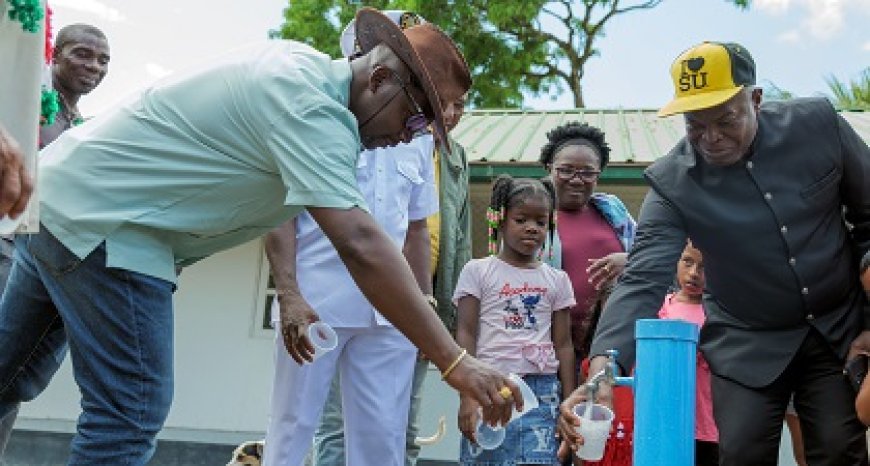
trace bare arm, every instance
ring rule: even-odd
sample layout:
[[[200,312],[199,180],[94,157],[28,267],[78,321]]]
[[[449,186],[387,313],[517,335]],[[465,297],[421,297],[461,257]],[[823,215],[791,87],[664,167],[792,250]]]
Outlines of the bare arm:
[[[371,303],[410,340],[431,359],[442,372],[457,360],[461,350],[423,297],[407,263],[394,245],[375,222],[369,214],[358,208],[340,209],[308,207],[308,210],[331,241],[360,289]],[[463,357],[446,378],[446,382],[463,394],[470,395],[483,406],[486,419],[505,423],[510,418],[512,405],[506,402],[498,393],[501,387],[510,386],[515,400],[521,400],[521,395],[517,387],[503,375],[472,357]]]
[[[403,253],[408,263],[421,291],[425,294],[432,294],[432,276],[430,268],[431,257],[430,238],[425,217],[424,219],[409,222],[409,224],[403,249]]]
[[[870,377],[866,377],[863,382],[860,390],[856,398],[855,404],[858,417],[865,425],[870,425]]]
[[[319,318],[304,299],[298,287],[298,283],[296,279],[296,238],[295,219],[290,219],[265,236],[265,248],[275,285],[276,297],[279,303],[280,315],[280,329],[287,351],[296,362],[301,364],[305,360],[312,361],[313,347],[305,334],[305,330],[310,323]]]
[[[577,384],[575,374],[575,353],[571,336],[571,326],[570,313],[569,309],[564,309],[553,313],[552,335],[551,335],[557,359],[559,362],[559,377],[562,387],[562,397],[563,399],[573,392]]]
[[[33,189],[33,183],[24,166],[23,159],[23,154],[17,142],[6,131],[4,127],[0,124],[0,216],[7,214],[11,217],[16,218],[24,211]]]
[[[476,344],[479,327],[480,301],[475,296],[463,296],[458,303],[456,339],[457,343],[468,351],[472,356],[476,356]],[[471,441],[476,442],[475,434],[479,405],[469,396],[461,395],[457,421],[460,432]]]

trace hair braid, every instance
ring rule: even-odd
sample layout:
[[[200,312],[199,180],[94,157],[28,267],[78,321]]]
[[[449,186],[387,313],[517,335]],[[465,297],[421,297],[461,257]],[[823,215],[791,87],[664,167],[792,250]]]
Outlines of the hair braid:
[[[499,226],[504,219],[505,212],[508,206],[510,192],[513,190],[514,180],[510,175],[503,174],[494,179],[490,203],[487,211],[488,231],[488,254],[493,255],[498,254]]]
[[[556,199],[555,188],[553,184],[552,179],[548,177],[545,177],[539,180],[547,192],[551,207],[549,217],[548,233],[549,237],[548,259],[552,259],[554,239],[556,225],[556,211],[555,207],[556,203]]]
[[[547,201],[549,205],[548,224],[551,243],[552,241],[555,222],[554,212],[555,206],[555,194],[552,188],[538,180],[525,178],[514,178],[506,174],[501,174],[493,181],[490,203],[487,210],[488,235],[488,253],[493,255],[498,253],[499,235],[499,227],[505,219],[505,214],[508,209],[522,200],[535,196],[539,196]]]

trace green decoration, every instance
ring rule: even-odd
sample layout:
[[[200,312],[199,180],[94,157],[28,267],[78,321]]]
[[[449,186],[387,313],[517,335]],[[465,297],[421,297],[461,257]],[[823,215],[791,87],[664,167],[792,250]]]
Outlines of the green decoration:
[[[23,30],[34,34],[40,30],[41,22],[44,17],[44,11],[40,4],[40,0],[6,0],[9,6],[9,19],[21,22]]]
[[[41,97],[41,112],[40,125],[47,126],[54,123],[56,116],[60,109],[58,94],[56,90],[47,90],[43,89]],[[73,126],[78,123],[73,122]]]

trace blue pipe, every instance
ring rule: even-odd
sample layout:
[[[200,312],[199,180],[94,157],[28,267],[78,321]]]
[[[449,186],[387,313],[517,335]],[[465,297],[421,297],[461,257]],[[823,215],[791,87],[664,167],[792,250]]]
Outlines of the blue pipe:
[[[616,377],[616,384],[633,386],[635,407],[634,444],[634,464],[641,466],[694,466],[694,456],[696,357],[698,337],[698,327],[692,323],[676,320],[645,319],[636,321],[635,333],[637,348],[635,377]]]

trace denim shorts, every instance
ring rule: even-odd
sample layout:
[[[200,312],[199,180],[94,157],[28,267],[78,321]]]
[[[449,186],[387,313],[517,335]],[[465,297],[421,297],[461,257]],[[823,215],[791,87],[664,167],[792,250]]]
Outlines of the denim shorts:
[[[501,446],[493,450],[484,450],[463,437],[461,439],[459,464],[463,466],[512,466],[520,464],[532,464],[559,465],[556,454],[559,445],[555,437],[556,421],[560,399],[560,383],[556,374],[531,374],[523,376],[524,380],[537,395],[539,406],[518,419],[508,424],[505,439]]]

